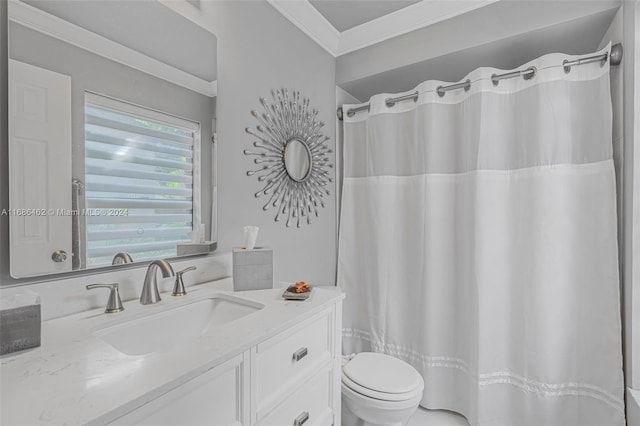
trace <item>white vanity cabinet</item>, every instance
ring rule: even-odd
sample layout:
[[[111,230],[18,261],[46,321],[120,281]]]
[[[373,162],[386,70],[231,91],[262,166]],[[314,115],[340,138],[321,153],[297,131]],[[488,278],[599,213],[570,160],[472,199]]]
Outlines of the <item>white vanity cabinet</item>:
[[[203,329],[199,336],[176,342],[171,346],[137,355],[127,354],[111,344],[100,331],[130,324],[129,332],[140,321],[152,321],[158,332],[148,331],[149,337],[170,336],[157,319],[160,312],[183,312],[186,306],[200,306],[201,301],[231,297],[232,278],[195,286],[184,298],[165,297],[161,304],[152,307],[140,305],[137,300],[125,302],[124,314],[104,314],[103,308],[42,322],[42,344],[39,348],[5,356],[0,359],[1,373],[0,424],[54,426],[65,424],[79,425],[214,426],[340,426],[341,326],[341,306],[344,295],[336,287],[317,287],[309,301],[284,301],[281,297],[282,289],[256,290],[234,293],[233,297],[260,308],[238,319]],[[180,324],[184,329],[198,326],[187,316],[182,316]],[[214,316],[226,315],[224,311],[217,311]]]
[[[138,425],[161,426],[166,425],[199,426],[203,425],[318,426],[340,425],[341,311],[341,301],[336,303],[311,316],[305,315],[286,329],[260,342],[237,356],[174,388],[111,423],[118,426]]]
[[[142,425],[146,426],[207,425],[219,425],[236,426],[248,424],[249,412],[248,395],[245,391],[249,377],[248,351],[226,362],[173,389],[135,410],[119,418],[109,425],[120,426]]]

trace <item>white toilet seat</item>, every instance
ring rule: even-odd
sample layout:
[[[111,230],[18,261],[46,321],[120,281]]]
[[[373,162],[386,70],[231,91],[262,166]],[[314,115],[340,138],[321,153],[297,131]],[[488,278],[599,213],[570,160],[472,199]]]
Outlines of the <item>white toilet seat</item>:
[[[356,355],[342,367],[342,384],[352,391],[363,396],[383,401],[408,401],[422,395],[424,387],[424,382],[420,374],[409,364],[399,359],[380,353],[363,352]]]
[[[376,391],[362,386],[353,381],[342,372],[342,384],[358,394],[368,397],[383,401],[405,401],[410,400],[423,393],[423,386],[419,386],[413,391],[405,393],[391,393]]]

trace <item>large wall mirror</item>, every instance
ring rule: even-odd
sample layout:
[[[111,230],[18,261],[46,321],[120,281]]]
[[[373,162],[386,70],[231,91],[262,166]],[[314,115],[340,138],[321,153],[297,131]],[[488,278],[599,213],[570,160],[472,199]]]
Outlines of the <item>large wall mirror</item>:
[[[10,0],[8,4],[9,106],[9,209],[2,213],[9,215],[11,275],[16,278],[45,275],[178,256],[178,247],[190,241],[189,233],[204,224],[206,241],[215,233],[215,218],[214,145],[217,83],[216,72],[216,36],[158,1],[99,0],[83,2],[71,0]]]

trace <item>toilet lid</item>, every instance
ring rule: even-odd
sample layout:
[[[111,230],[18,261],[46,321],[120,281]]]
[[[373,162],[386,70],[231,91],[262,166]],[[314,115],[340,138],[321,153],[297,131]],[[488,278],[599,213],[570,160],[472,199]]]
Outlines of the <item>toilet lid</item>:
[[[367,352],[363,352],[358,354],[343,367],[343,374],[355,384],[378,393],[391,394],[405,394],[412,393],[425,385],[422,378],[415,368],[401,360],[384,354]]]
[[[385,401],[401,402],[414,399],[416,397],[422,398],[423,385],[417,388],[413,392],[405,393],[391,393],[379,392],[360,386],[349,379],[343,372],[342,375],[342,385],[359,394],[367,397]]]

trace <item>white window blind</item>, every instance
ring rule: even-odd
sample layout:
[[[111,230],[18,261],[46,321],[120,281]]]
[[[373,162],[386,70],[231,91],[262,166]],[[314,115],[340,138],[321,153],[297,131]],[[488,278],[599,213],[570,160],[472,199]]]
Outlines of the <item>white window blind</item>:
[[[189,241],[188,234],[197,218],[198,196],[195,161],[199,140],[199,124],[102,96],[85,93],[85,160],[86,250],[87,266],[109,265],[117,252],[128,252],[136,261],[175,256],[177,243]]]

